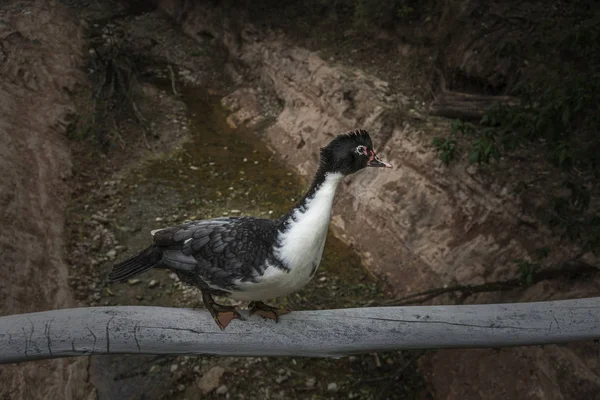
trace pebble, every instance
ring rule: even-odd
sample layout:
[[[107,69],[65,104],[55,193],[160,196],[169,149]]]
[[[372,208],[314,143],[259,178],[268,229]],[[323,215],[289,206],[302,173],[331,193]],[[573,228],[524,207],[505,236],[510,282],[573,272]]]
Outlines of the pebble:
[[[129,285],[133,285],[132,286],[137,284],[141,282],[141,280],[139,279],[130,279],[127,281]]]
[[[218,366],[214,366],[202,376],[199,380],[197,384],[199,388],[203,393],[203,394],[207,394],[220,386],[220,380],[225,371],[223,367]]]
[[[148,285],[149,288],[154,288],[159,285],[159,281],[155,280],[151,280]]]
[[[110,249],[106,254],[106,255],[110,260],[114,260],[116,256],[117,253],[115,249]]]
[[[221,395],[226,394],[228,391],[228,387],[226,385],[222,385],[218,387],[215,392],[216,394]]]
[[[108,222],[108,219],[106,217],[96,214],[97,215],[93,215],[92,218],[99,222],[106,223]]]
[[[317,381],[315,377],[310,377],[312,378],[307,379],[306,384],[305,382],[306,387],[311,388],[315,387]]]
[[[164,219],[161,217],[157,217],[156,216],[155,221],[160,222]]]
[[[170,370],[172,373],[176,371],[178,369],[178,365],[176,364],[172,364],[170,368]]]
[[[183,392],[185,390],[185,386],[184,384],[180,384],[177,386],[177,390],[180,392]]]
[[[332,382],[328,384],[327,389],[330,392],[336,392],[338,391],[338,387],[337,383],[333,382]]]
[[[149,373],[154,373],[159,371],[160,369],[159,365],[152,365],[149,371]]]

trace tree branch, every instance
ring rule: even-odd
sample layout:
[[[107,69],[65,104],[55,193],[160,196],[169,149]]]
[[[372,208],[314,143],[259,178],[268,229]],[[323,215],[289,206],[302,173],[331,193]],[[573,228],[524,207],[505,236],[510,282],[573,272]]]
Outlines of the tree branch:
[[[457,285],[430,289],[421,292],[410,294],[406,296],[377,302],[374,301],[364,304],[368,306],[376,305],[381,306],[404,306],[414,304],[421,304],[425,302],[447,293],[460,292],[462,297],[465,298],[476,293],[503,291],[507,291],[527,287],[518,279],[509,279],[511,280],[488,282],[477,285]],[[565,261],[559,266],[551,267],[535,273],[532,280],[531,285],[542,281],[551,280],[571,279],[577,277],[598,273],[600,270],[597,266],[591,265],[579,260],[584,253],[582,252],[577,255]]]
[[[205,310],[153,307],[106,307],[67,309],[0,317],[0,364],[42,359],[97,354],[143,354],[247,356],[288,356],[333,357],[351,354],[404,349],[419,349],[485,347],[533,345],[600,339],[600,298],[531,303],[479,305],[395,307],[364,308],[294,312],[283,316],[279,323],[253,316],[244,321],[234,320],[224,331],[220,330]]]

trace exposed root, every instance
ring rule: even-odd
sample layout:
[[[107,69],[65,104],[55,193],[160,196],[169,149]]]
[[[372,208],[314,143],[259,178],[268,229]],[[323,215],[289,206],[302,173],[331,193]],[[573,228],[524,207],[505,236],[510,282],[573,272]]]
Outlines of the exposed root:
[[[90,59],[90,65],[96,86],[92,99],[91,122],[89,129],[94,131],[97,139],[101,144],[105,145],[117,139],[122,145],[126,145],[126,140],[119,134],[117,121],[134,117],[142,127],[143,141],[146,148],[151,149],[147,134],[152,131],[150,125],[140,110],[138,94],[141,91],[135,68],[135,62],[130,58],[130,53],[125,47],[126,32],[117,28],[110,30],[105,29],[91,41],[94,46]],[[114,127],[115,133],[112,133]]]
[[[477,293],[503,291],[508,291],[524,287],[522,281],[518,279],[512,279],[510,280],[484,283],[480,285],[458,285],[441,288],[436,288],[428,290],[402,297],[378,302],[369,302],[369,306],[376,304],[382,306],[402,306],[414,304],[421,304],[447,293],[460,293],[460,300],[464,300],[470,296]],[[547,280],[570,279],[576,276],[595,274],[600,272],[600,268],[580,261],[576,257],[563,263],[562,267],[543,270],[533,276],[532,284]]]
[[[170,74],[172,89],[173,93],[175,96],[179,96],[179,95],[176,89],[175,80],[175,74],[173,69],[171,65],[168,65],[168,69]]]
[[[148,141],[147,135],[147,131],[149,131],[150,130],[149,125],[147,121],[140,112],[138,107],[134,100],[131,100],[131,102],[132,108],[137,119],[140,124],[141,122],[143,129],[143,136],[145,144],[148,149],[150,149],[150,145]]]

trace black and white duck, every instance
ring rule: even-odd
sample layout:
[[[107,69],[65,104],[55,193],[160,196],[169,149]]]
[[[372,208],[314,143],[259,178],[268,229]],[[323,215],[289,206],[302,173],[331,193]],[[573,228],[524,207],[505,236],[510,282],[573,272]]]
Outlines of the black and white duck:
[[[256,313],[266,318],[278,320],[278,315],[286,312],[264,304],[264,300],[288,295],[299,290],[307,284],[315,274],[320,263],[326,239],[334,196],[338,185],[344,177],[368,167],[392,167],[389,163],[381,161],[375,154],[370,136],[366,130],[357,130],[335,137],[320,153],[320,165],[309,189],[297,205],[279,219],[267,219],[251,217],[227,217],[193,221],[152,231],[153,241],[152,245],[134,256],[114,266],[109,278],[111,282],[125,280],[154,268],[164,268],[174,271],[182,281],[200,288],[205,306],[222,330],[235,318],[243,319],[235,307],[220,305],[214,301],[213,296],[225,296],[240,301],[249,301],[250,314]]]

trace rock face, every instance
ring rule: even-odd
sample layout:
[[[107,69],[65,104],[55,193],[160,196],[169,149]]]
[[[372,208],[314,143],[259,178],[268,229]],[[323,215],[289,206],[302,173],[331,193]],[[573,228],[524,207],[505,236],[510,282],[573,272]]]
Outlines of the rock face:
[[[243,62],[263,84],[270,86],[284,107],[274,124],[266,130],[266,138],[274,150],[306,177],[311,177],[318,164],[318,149],[339,133],[362,127],[371,132],[376,150],[381,157],[394,165],[394,170],[365,170],[344,180],[334,207],[333,226],[344,239],[352,243],[363,254],[366,265],[386,278],[398,293],[409,293],[458,282],[476,284],[515,276],[510,260],[527,256],[530,239],[520,231],[518,203],[505,187],[491,187],[464,164],[449,170],[441,164],[430,147],[432,134],[426,131],[447,128],[409,115],[418,115],[408,97],[392,90],[386,82],[355,69],[328,63],[316,54],[288,43],[282,35],[269,32],[258,32],[249,24],[234,35],[230,30],[233,23],[218,14],[218,9],[192,8],[186,10],[181,25],[191,36],[203,31],[223,40],[237,60]],[[261,111],[247,88],[243,88],[225,98],[224,104],[234,105],[232,118],[238,122],[253,122]],[[164,0],[161,7],[177,17],[177,2]],[[406,110],[407,118],[397,117],[394,112],[399,109]],[[216,25],[216,21],[225,21],[224,25]]]
[[[0,267],[0,315],[23,313],[74,306],[67,281],[68,270],[63,260],[63,241],[64,209],[69,192],[65,181],[70,175],[70,155],[65,135],[66,128],[74,114],[74,107],[69,94],[85,77],[82,73],[84,42],[81,27],[63,6],[51,1],[3,1],[0,7],[0,171],[0,226],[0,252],[3,261]],[[84,398],[87,375],[86,370],[87,360],[60,360],[55,360],[0,367],[0,398],[21,399],[54,398]]]
[[[333,226],[338,236],[353,244],[362,255],[367,266],[387,280],[397,293],[408,294],[446,285],[476,284],[516,278],[518,273],[514,260],[531,256],[535,248],[551,246],[555,257],[563,259],[573,252],[524,212],[522,200],[515,194],[516,176],[525,172],[521,166],[504,161],[497,167],[502,173],[495,176],[479,173],[475,167],[459,163],[450,168],[443,166],[429,146],[435,132],[449,129],[447,121],[423,117],[407,97],[393,91],[386,82],[355,69],[329,63],[314,53],[294,46],[280,33],[258,31],[231,10],[226,13],[218,9],[175,0],[159,0],[159,7],[172,16],[191,37],[207,32],[228,47],[234,64],[242,64],[255,80],[251,85],[265,87],[274,92],[283,108],[273,124],[266,131],[266,139],[275,151],[307,178],[314,172],[318,159],[318,150],[336,134],[363,126],[372,133],[377,152],[396,167],[393,171],[365,171],[344,180],[334,207]],[[542,399],[587,398],[600,390],[600,368],[597,362],[597,344],[583,344],[568,346],[549,346],[545,349],[525,348],[503,350],[498,354],[495,350],[441,351],[424,358],[422,366],[432,389],[440,398],[456,399],[481,398],[495,399],[510,398]],[[531,287],[504,294],[493,293],[472,296],[466,301],[479,302],[524,301],[593,296],[600,287],[596,273],[589,283],[575,285],[558,282],[541,282]],[[231,108],[233,124],[251,123],[261,116],[254,88],[243,87],[223,100]]]
[[[478,284],[517,277],[518,270],[513,260],[530,256],[536,247],[553,246],[553,251],[567,253],[549,233],[524,212],[522,201],[513,191],[523,167],[506,162],[496,167],[503,173],[498,177],[478,172],[478,166],[458,163],[450,168],[444,167],[430,147],[435,132],[449,130],[448,122],[442,119],[425,118],[409,98],[389,87],[388,83],[359,70],[329,63],[313,52],[293,46],[281,33],[259,32],[251,25],[238,26],[243,17],[221,14],[219,9],[195,6],[172,0],[161,0],[160,7],[179,21],[190,37],[204,31],[228,45],[232,58],[250,70],[251,85],[267,87],[275,93],[283,108],[266,132],[266,138],[275,151],[304,176],[310,178],[318,163],[318,149],[339,133],[362,127],[371,131],[377,153],[395,166],[394,170],[366,170],[347,178],[342,186],[334,208],[333,225],[340,236],[351,242],[363,255],[367,266],[386,277],[398,293],[408,294],[430,288],[458,284]],[[232,109],[231,119],[234,124],[255,124],[261,113],[258,89],[243,87],[223,99],[223,104]]]

